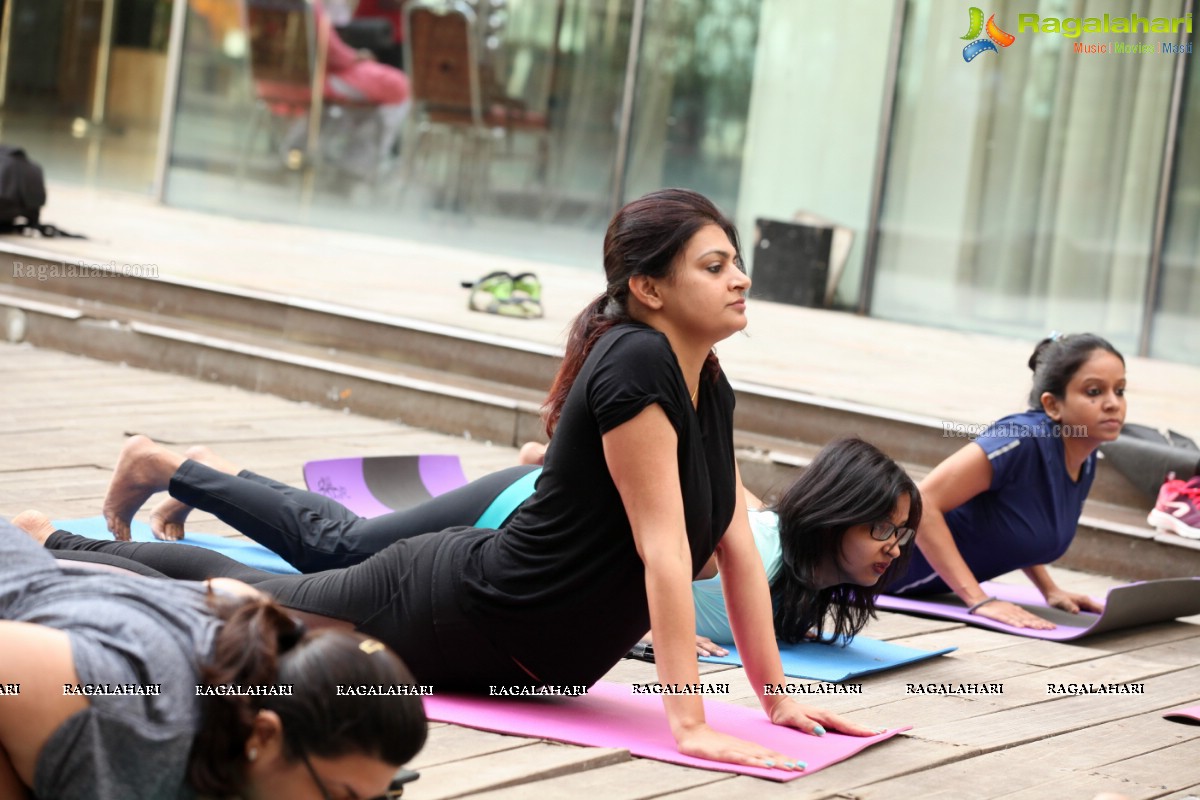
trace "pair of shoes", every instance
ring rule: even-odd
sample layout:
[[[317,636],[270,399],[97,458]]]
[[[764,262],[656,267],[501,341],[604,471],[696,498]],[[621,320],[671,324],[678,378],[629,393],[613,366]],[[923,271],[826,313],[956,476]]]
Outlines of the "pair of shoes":
[[[1192,539],[1200,539],[1200,474],[1186,481],[1177,479],[1172,471],[1160,489],[1154,509],[1148,514],[1147,522],[1161,532],[1173,532],[1181,536]]]
[[[526,319],[540,318],[544,314],[541,301],[541,280],[533,273],[526,272],[515,275],[505,272],[492,272],[473,282],[462,282],[462,287],[472,289],[468,301],[468,308],[475,311]]]

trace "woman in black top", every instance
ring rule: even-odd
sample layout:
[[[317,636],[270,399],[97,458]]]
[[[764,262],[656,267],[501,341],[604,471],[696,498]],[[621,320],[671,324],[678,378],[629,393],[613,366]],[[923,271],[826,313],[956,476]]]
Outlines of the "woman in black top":
[[[604,259],[609,288],[576,319],[547,406],[547,430],[554,435],[536,491],[499,532],[467,528],[403,539],[356,566],[309,575],[269,576],[210,553],[155,543],[95,542],[55,533],[46,546],[113,551],[177,577],[231,576],[253,584],[289,607],[345,620],[394,647],[420,681],[442,688],[482,689],[497,684],[575,685],[597,681],[650,628],[654,631],[658,674],[663,684],[697,683],[691,580],[716,552],[735,636],[750,681],[771,721],[821,735],[827,726],[861,736],[873,732],[780,696],[765,696],[763,687],[785,682],[775,641],[768,585],[750,530],[732,443],[733,394],[711,348],[745,327],[745,294],[751,282],[742,270],[735,227],[704,197],[685,190],[663,190],[628,204],[615,216],[606,233]],[[105,514],[117,538],[127,538],[129,520],[152,493],[166,488],[180,501],[215,514],[234,526],[268,525],[297,540],[326,524],[322,499],[309,506],[253,473],[226,474],[168,451],[140,436],[124,449],[105,502]],[[667,696],[663,702],[681,753],[737,763],[797,768],[789,757],[708,728],[699,696]],[[386,515],[362,524],[387,525]]]

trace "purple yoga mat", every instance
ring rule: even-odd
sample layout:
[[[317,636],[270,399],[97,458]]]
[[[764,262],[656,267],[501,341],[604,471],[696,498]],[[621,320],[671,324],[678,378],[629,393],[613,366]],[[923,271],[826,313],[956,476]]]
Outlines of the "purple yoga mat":
[[[1200,724],[1200,705],[1193,706],[1170,711],[1163,713],[1163,717],[1175,721],[1193,724]]]
[[[429,499],[465,485],[467,481],[458,455],[410,455],[406,456],[358,457],[309,461],[302,468],[308,490],[330,497],[361,516],[370,518],[417,505]]]
[[[915,598],[882,595],[875,600],[877,608],[953,620],[1023,636],[1058,641],[1066,641],[1110,631],[1167,621],[1200,613],[1200,578],[1174,578],[1129,584],[1112,588],[1105,599],[1105,611],[1100,615],[1083,612],[1076,615],[1046,606],[1041,594],[1033,586],[1013,585],[986,582],[981,585],[987,594],[1022,606],[1057,625],[1052,631],[1017,628],[977,615],[971,615],[957,597],[950,595]]]
[[[785,782],[809,774],[853,756],[865,748],[911,728],[907,726],[869,737],[854,737],[830,732],[821,738],[771,724],[761,710],[708,700],[704,701],[707,721],[717,730],[754,741],[807,763],[806,769],[798,772],[733,765],[679,754],[669,728],[660,696],[633,694],[629,685],[601,682],[591,687],[587,695],[576,697],[553,697],[524,700],[508,698],[437,694],[423,698],[428,719],[506,734],[538,738],[589,746],[627,749],[633,755],[691,767],[742,774]]]

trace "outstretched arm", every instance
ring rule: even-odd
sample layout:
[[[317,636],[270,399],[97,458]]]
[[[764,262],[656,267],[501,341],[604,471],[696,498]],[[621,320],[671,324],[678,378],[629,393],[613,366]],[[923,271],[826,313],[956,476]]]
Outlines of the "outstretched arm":
[[[1085,594],[1069,592],[1059,587],[1050,574],[1045,565],[1036,565],[1022,570],[1047,601],[1047,605],[1072,613],[1078,613],[1082,610],[1097,613],[1103,613],[1104,605]]]
[[[11,780],[13,771],[22,784],[32,787],[39,754],[52,734],[70,717],[88,707],[89,702],[86,696],[64,695],[63,684],[78,684],[79,678],[74,666],[69,638],[65,632],[34,624],[12,621],[0,621],[0,651],[4,656],[0,661],[0,685],[19,685],[19,693],[0,698],[0,762],[8,761],[12,769],[6,778],[4,766],[0,763],[0,790],[8,790],[3,781]],[[24,795],[5,791],[0,796],[19,797]]]
[[[632,419],[603,434],[603,445],[607,466],[619,492],[632,529],[636,548],[643,562],[659,680],[665,684],[694,684],[700,682],[695,650],[695,616],[691,591],[692,569],[677,460],[677,434],[659,405],[650,405]],[[737,764],[791,769],[785,756],[761,745],[717,732],[707,725],[702,701],[698,695],[664,696],[664,707],[680,753]]]
[[[829,712],[800,705],[783,694],[768,694],[766,689],[786,683],[775,636],[769,587],[761,557],[753,540],[739,472],[737,502],[732,522],[722,539],[717,551],[725,602],[738,651],[741,655],[748,678],[765,712],[774,723],[796,728],[815,735],[822,735],[827,728],[862,736],[873,735],[875,731],[846,721]]]
[[[969,607],[976,608],[973,613],[1020,628],[1053,629],[1055,625],[1014,604],[989,598],[959,550],[945,520],[946,513],[989,489],[992,478],[992,466],[982,448],[972,442],[942,462],[919,484],[924,508],[916,542],[925,558],[951,590]],[[1003,542],[996,542],[995,547],[1004,547]]]

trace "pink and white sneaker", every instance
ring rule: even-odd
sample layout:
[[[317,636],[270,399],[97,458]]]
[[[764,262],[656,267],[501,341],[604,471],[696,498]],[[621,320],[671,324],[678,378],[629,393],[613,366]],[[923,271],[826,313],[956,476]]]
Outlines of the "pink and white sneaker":
[[[1161,532],[1172,532],[1189,539],[1200,539],[1200,475],[1195,476],[1186,482],[1175,478],[1171,472],[1160,489],[1154,509],[1148,514],[1147,522]]]

